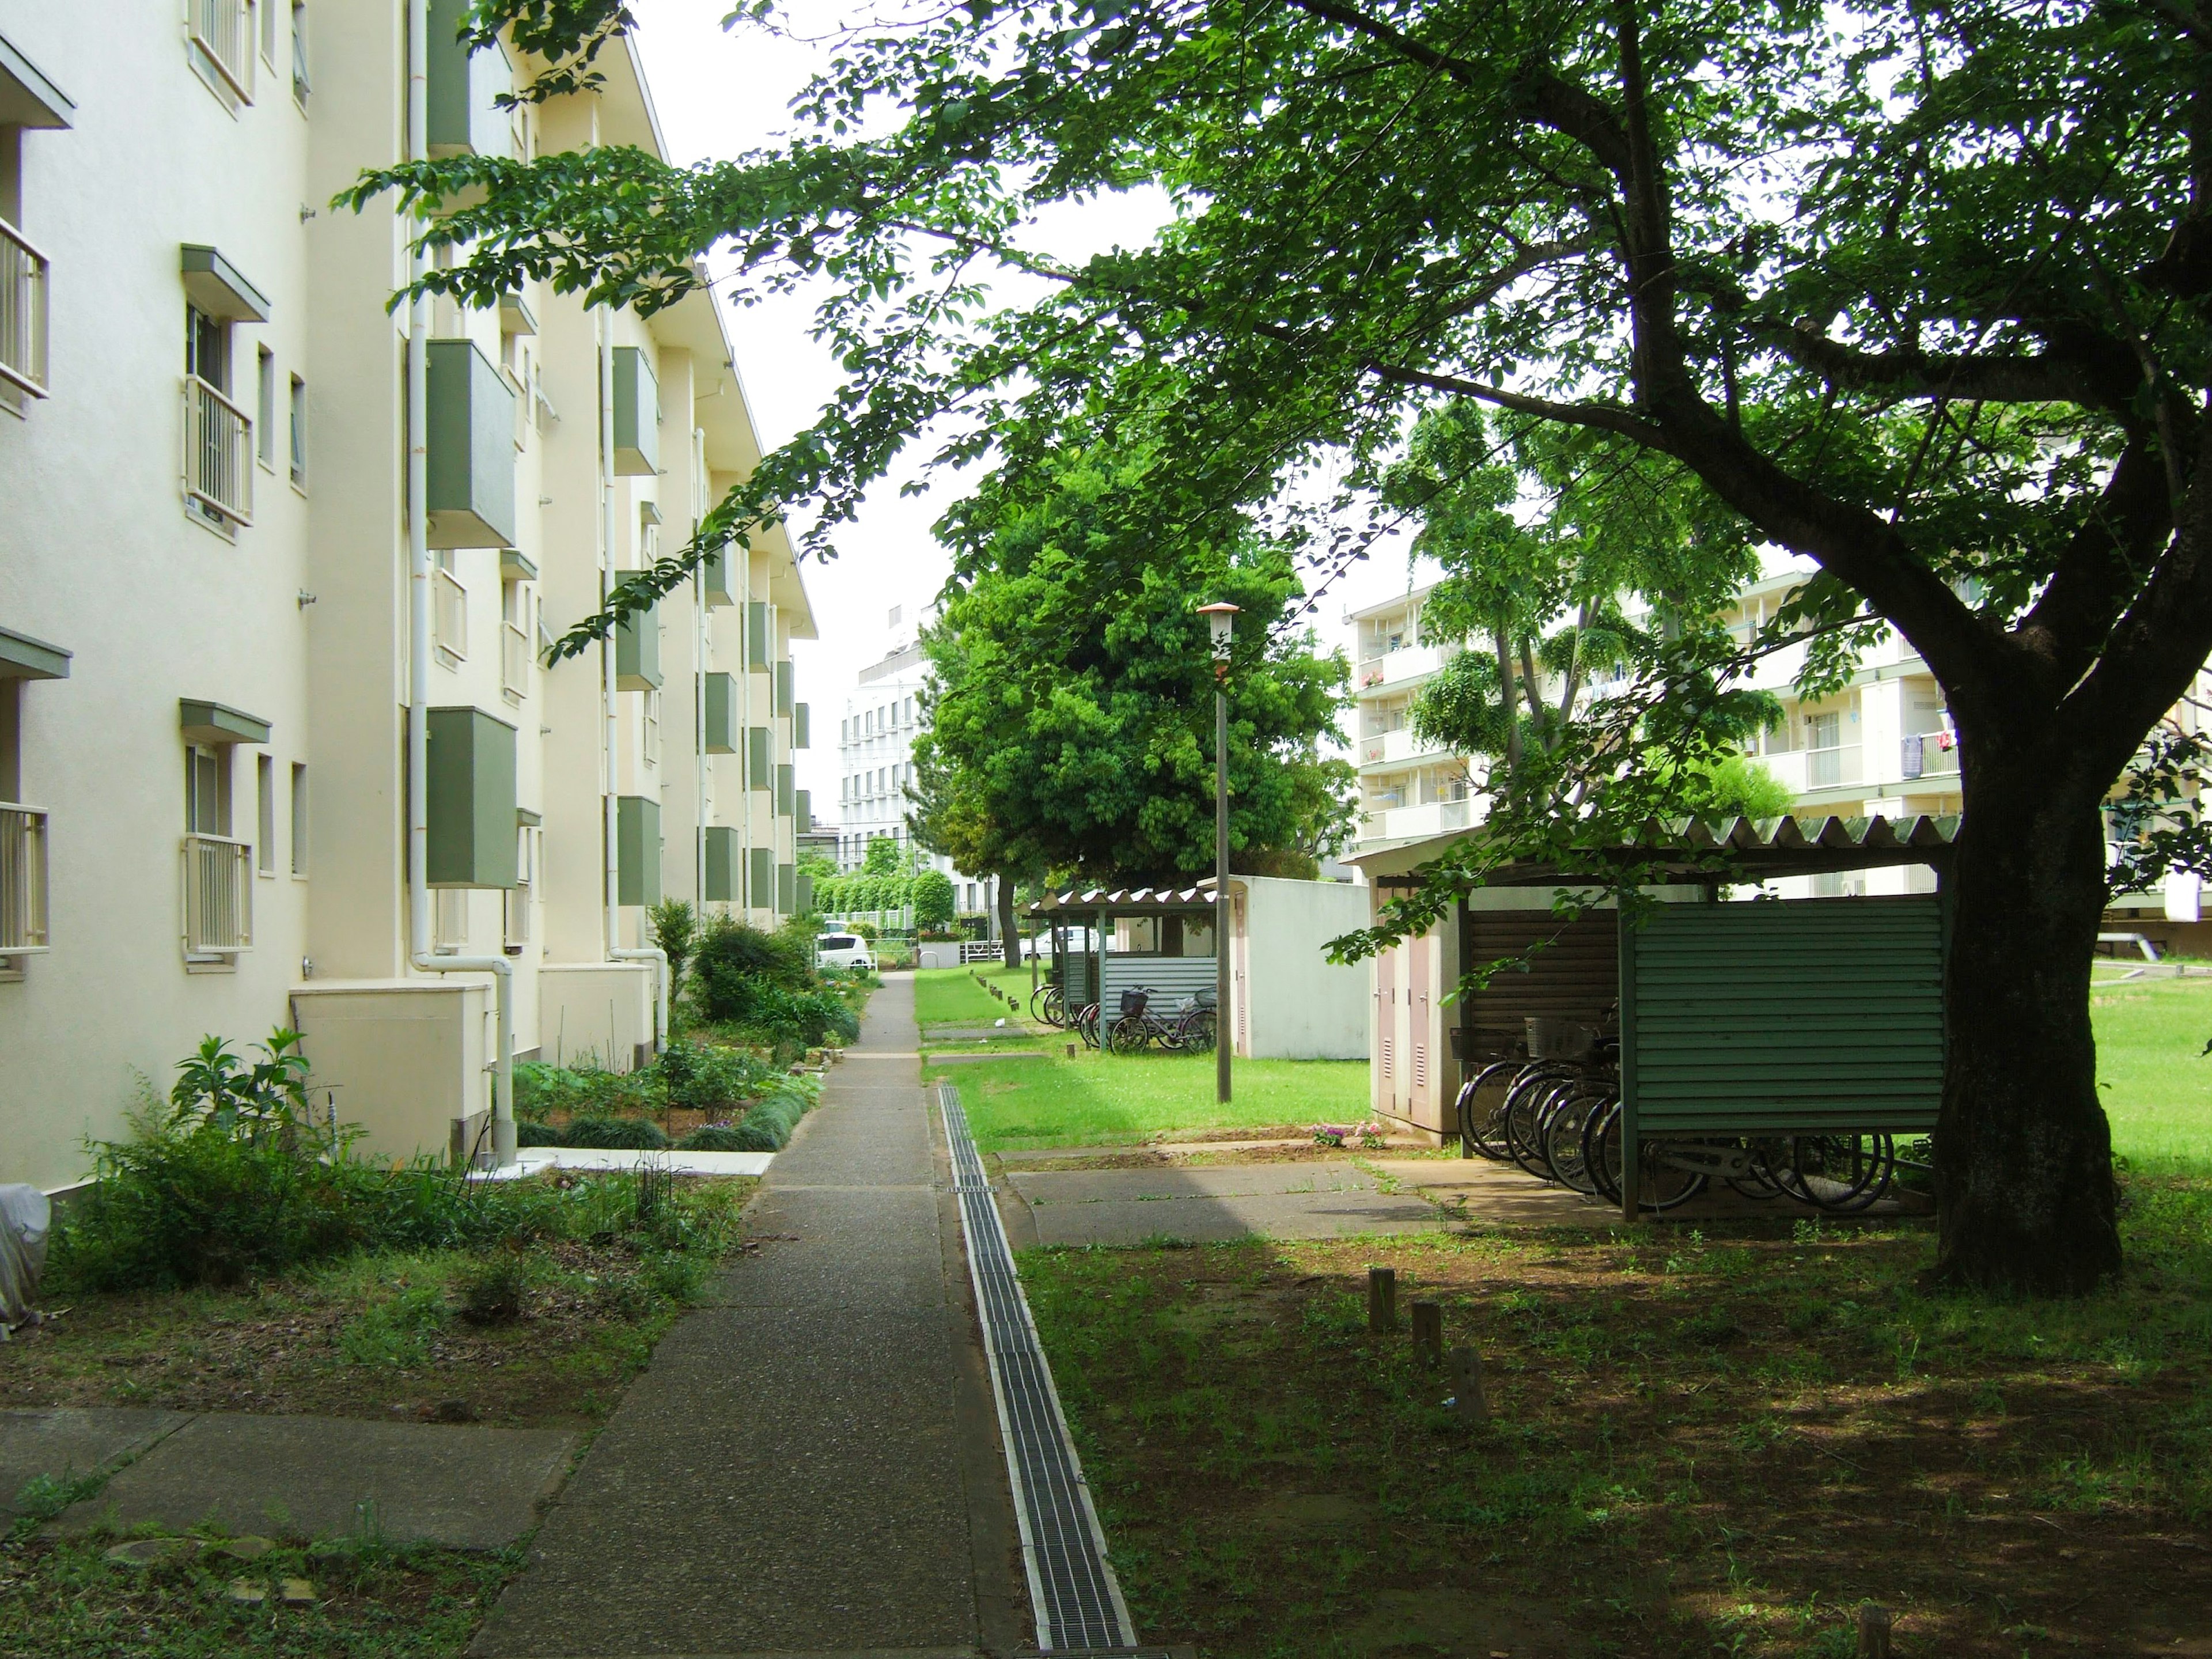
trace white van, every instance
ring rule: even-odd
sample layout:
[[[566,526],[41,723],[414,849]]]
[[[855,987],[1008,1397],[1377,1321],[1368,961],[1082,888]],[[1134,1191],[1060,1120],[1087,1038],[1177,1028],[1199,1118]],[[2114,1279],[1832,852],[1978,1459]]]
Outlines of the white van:
[[[823,967],[846,969],[858,969],[873,972],[874,963],[866,940],[854,933],[831,933],[817,936],[815,950],[817,964]]]

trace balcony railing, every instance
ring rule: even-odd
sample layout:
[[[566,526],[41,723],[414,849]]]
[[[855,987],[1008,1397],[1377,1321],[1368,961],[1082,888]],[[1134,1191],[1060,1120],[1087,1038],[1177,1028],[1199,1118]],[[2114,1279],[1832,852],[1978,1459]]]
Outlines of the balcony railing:
[[[1909,780],[1929,776],[1956,775],[1960,770],[1960,757],[1955,738],[1951,738],[1947,747],[1942,741],[1948,733],[1931,732],[1907,734],[1901,738],[1900,777]]]
[[[196,376],[186,376],[184,386],[184,484],[187,495],[210,513],[246,526],[252,522],[253,419],[215,386]]]
[[[186,954],[198,956],[233,953],[252,948],[252,847],[247,843],[214,836],[190,835],[183,839],[184,892],[184,947]]]
[[[45,809],[15,804],[0,804],[0,957],[43,952],[49,949],[48,905],[47,814]]]
[[[456,659],[465,659],[467,653],[467,589],[450,572],[441,568],[433,571],[433,644]]]
[[[251,102],[253,88],[253,14],[248,0],[189,0],[188,15],[191,37],[240,99]]]
[[[0,220],[0,377],[36,397],[45,397],[49,390],[47,348],[49,264],[47,259],[5,220]]]
[[[1359,838],[1364,842],[1425,837],[1467,829],[1474,820],[1477,803],[1472,798],[1371,810],[1362,817]]]
[[[503,690],[519,697],[527,696],[531,660],[530,641],[526,631],[510,621],[501,623],[501,682]]]

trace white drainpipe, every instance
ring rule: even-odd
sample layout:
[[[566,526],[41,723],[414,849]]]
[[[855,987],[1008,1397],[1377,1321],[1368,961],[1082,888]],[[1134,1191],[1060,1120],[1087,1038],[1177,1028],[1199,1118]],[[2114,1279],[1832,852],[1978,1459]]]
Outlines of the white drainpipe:
[[[666,954],[658,947],[638,949],[622,947],[619,931],[620,901],[617,771],[618,701],[616,641],[611,628],[603,641],[605,877],[605,956],[609,961],[652,961],[655,965],[656,1023],[653,1043],[657,1053],[668,1031],[669,975]],[[601,544],[605,586],[616,580],[613,359],[612,313],[603,307],[599,314]],[[648,617],[640,619],[641,629],[653,619]]]
[[[517,1140],[513,1113],[514,1028],[512,964],[503,957],[440,956],[431,950],[430,898],[428,884],[427,701],[431,678],[433,564],[428,542],[427,472],[427,351],[429,332],[429,304],[418,289],[409,306],[406,391],[408,425],[407,487],[410,563],[410,700],[408,713],[409,878],[410,961],[417,970],[432,973],[488,972],[494,975],[499,1049],[494,1076],[493,1157],[495,1166],[516,1162]],[[428,0],[410,0],[408,139],[410,159],[427,159]],[[411,254],[410,276],[418,283],[425,271],[425,257],[418,246]]]

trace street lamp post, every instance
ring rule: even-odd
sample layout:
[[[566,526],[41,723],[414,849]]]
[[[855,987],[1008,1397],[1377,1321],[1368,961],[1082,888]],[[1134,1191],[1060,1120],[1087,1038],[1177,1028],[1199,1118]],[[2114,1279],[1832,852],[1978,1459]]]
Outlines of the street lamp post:
[[[1224,1104],[1231,1099],[1231,1054],[1229,851],[1226,774],[1228,723],[1226,679],[1231,660],[1233,621],[1240,608],[1231,603],[1219,602],[1198,608],[1209,623],[1215,678],[1216,837],[1214,941],[1217,968],[1217,1100]]]

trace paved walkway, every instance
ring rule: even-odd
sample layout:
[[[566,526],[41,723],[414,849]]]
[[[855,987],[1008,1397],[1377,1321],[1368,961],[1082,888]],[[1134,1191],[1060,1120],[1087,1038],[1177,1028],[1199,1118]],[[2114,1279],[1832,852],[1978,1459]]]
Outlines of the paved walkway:
[[[748,1219],[755,1235],[788,1235],[738,1262],[724,1280],[720,1302],[686,1317],[663,1342],[548,1515],[526,1572],[508,1589],[470,1651],[483,1659],[632,1659],[635,1656],[1007,1651],[1029,1639],[1018,1606],[1018,1545],[950,1195],[936,1160],[919,1076],[911,979],[890,975],[872,1000],[860,1039],[829,1077],[821,1103],[774,1164]]]
[[[1010,1218],[1009,1230],[1018,1249],[1032,1243],[1051,1245],[1119,1245],[1164,1238],[1206,1243],[1255,1236],[1307,1239],[1433,1231],[1440,1224],[1436,1209],[1416,1195],[1383,1192],[1376,1178],[1349,1162],[1296,1161],[1146,1169],[1012,1170],[1004,1177],[1026,1211],[1026,1218]]]

